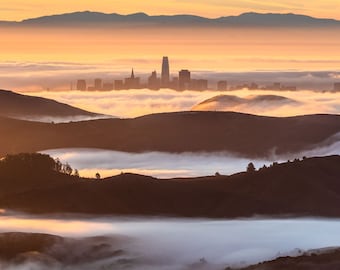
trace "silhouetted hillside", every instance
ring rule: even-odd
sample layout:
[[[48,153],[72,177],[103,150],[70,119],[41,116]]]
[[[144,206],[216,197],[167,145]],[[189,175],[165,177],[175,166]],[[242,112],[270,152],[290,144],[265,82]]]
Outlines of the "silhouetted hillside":
[[[0,115],[3,116],[17,118],[32,118],[55,117],[70,117],[83,116],[91,117],[98,116],[98,114],[93,113],[61,103],[49,99],[38,97],[34,97],[20,94],[10,91],[0,90]]]
[[[260,263],[260,264],[241,269],[244,270],[333,270],[340,269],[340,249],[334,249],[327,252],[320,252],[317,250],[309,252],[297,257],[282,257],[271,261]],[[227,270],[231,268],[226,268]]]
[[[168,152],[227,151],[238,153],[248,156],[267,156],[274,152],[279,153],[297,152],[310,147],[315,147],[340,131],[340,115],[315,115],[281,118],[265,117],[229,112],[180,112],[149,115],[133,119],[109,119],[60,124],[36,123],[4,118],[0,118],[0,156],[9,153],[32,152],[57,148],[97,148],[131,152],[160,151]]]
[[[85,263],[89,264],[108,259],[112,260],[110,269],[115,269],[115,263],[119,266],[119,256],[124,255],[124,251],[117,248],[123,237],[118,238],[108,237],[92,237],[80,239],[65,238],[53,235],[32,233],[25,233],[12,232],[8,233],[0,233],[0,261],[10,263],[10,267],[1,269],[83,269]],[[93,264],[94,269],[102,269],[100,265],[94,266]],[[0,267],[5,267],[2,263]]]
[[[210,26],[233,27],[319,27],[340,26],[340,22],[336,20],[315,18],[309,16],[294,14],[278,14],[270,13],[264,14],[251,12],[242,14],[238,16],[229,16],[212,19],[202,17],[193,15],[162,15],[150,16],[144,13],[138,13],[126,15],[121,15],[116,13],[108,14],[97,12],[84,11],[65,14],[46,16],[24,20],[20,22],[0,22],[3,25],[38,26],[75,26],[104,25],[111,26],[124,24],[125,25],[133,25],[142,27],[151,26],[157,26],[161,27],[168,26]]]
[[[131,174],[124,174],[101,180],[90,180],[78,178],[59,173],[51,174],[42,173],[31,176],[26,173],[12,175],[0,175],[0,208],[18,210],[37,213],[72,213],[135,215],[152,215],[194,217],[219,217],[223,218],[244,217],[250,217],[254,215],[286,215],[340,217],[340,210],[338,206],[340,202],[340,155],[320,158],[314,158],[274,165],[259,171],[241,173],[230,176],[214,176],[197,178],[160,180],[150,177]]]
[[[237,96],[229,95],[218,95],[203,101],[193,107],[192,110],[202,111],[238,111],[239,107],[246,108],[250,108],[254,109],[255,108],[259,109],[263,108],[265,110],[268,108],[279,108],[282,106],[286,106],[288,105],[295,106],[299,104],[296,100],[276,95],[262,95],[250,96],[242,98]]]

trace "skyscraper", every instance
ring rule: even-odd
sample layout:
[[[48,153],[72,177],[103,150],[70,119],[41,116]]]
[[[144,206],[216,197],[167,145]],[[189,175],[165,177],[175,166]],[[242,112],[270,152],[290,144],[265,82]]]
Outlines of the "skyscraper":
[[[179,73],[179,90],[185,90],[189,89],[189,88],[191,81],[191,74],[189,70],[181,70]]]
[[[77,90],[79,90],[83,91],[87,90],[87,87],[86,80],[78,80],[77,83],[77,87],[76,85]]]
[[[160,86],[160,80],[161,79],[157,78],[157,72],[155,71],[153,71],[151,75],[148,79],[148,85],[149,89],[155,90],[159,90]]]
[[[139,77],[135,77],[134,71],[133,68],[131,74],[130,78],[126,78],[125,81],[125,87],[128,89],[136,89],[140,88],[140,79]]]
[[[94,85],[94,89],[97,90],[102,90],[102,79],[97,78],[96,80],[95,78]]]
[[[161,82],[161,86],[164,87],[169,87],[170,77],[169,60],[167,56],[164,56],[162,61],[162,65]]]

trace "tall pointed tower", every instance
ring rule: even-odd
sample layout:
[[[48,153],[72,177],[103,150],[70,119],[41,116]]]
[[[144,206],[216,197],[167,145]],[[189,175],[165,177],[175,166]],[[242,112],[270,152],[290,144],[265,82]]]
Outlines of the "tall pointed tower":
[[[169,60],[167,56],[164,56],[162,61],[162,65],[161,82],[161,86],[164,87],[168,87],[170,82],[170,73],[169,64]]]

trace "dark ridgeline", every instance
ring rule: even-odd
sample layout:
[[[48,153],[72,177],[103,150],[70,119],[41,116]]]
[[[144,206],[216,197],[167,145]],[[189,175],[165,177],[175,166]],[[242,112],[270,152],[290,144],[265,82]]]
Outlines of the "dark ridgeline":
[[[167,56],[164,56],[162,60],[162,64],[161,81],[161,85],[163,88],[167,88],[169,87],[170,79],[170,73],[169,60]]]
[[[186,152],[203,152],[226,151],[250,157],[266,157],[275,154],[285,154],[294,153],[304,150],[331,144],[339,139],[335,137],[340,131],[340,115],[312,115],[280,118],[259,116],[232,112],[179,112],[148,115],[131,119],[108,119],[58,124],[31,122],[0,117],[0,156],[10,153],[33,152],[58,148],[96,148],[132,152],[158,151],[175,153]]]
[[[333,270],[340,269],[340,248],[330,248],[328,249],[313,250],[306,252],[301,251],[297,256],[290,256],[280,257],[271,261],[263,262],[256,265],[250,266],[242,269],[238,268],[238,270]],[[224,270],[232,270],[229,266]]]
[[[29,162],[13,157],[3,165],[0,161],[0,208],[36,213],[71,213],[166,216],[224,218],[251,217],[255,215],[286,215],[309,216],[340,217],[340,156],[334,156],[297,160],[281,164],[274,163],[271,167],[258,170],[253,169],[230,176],[215,176],[185,179],[178,179],[160,180],[150,177],[131,174],[124,174],[100,180],[90,179],[84,179],[55,170],[47,158],[45,163],[38,162],[39,166],[31,166],[37,163],[31,160],[33,155],[29,155]]]
[[[84,116],[99,116],[99,114],[94,113],[90,112],[65,104],[49,99],[38,97],[29,96],[5,90],[0,90],[0,116],[25,118],[30,117],[61,117]]]
[[[7,233],[0,233],[0,257],[2,269],[8,269],[8,267],[3,265],[3,262],[10,264],[12,269],[90,269],[85,264],[92,265],[91,269],[109,269],[105,267],[93,266],[101,260],[110,260],[110,269],[116,269],[127,263],[121,260],[121,255],[127,255],[120,247],[130,239],[120,236],[113,237],[107,236],[80,238],[69,238],[46,234],[33,233],[9,232]]]

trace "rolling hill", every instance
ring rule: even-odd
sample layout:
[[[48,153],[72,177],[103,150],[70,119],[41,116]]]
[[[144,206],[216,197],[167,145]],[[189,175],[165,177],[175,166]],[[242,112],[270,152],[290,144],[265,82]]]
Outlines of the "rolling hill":
[[[35,119],[39,120],[41,118],[59,118],[86,117],[90,118],[92,117],[101,116],[98,114],[90,112],[61,103],[48,99],[39,97],[35,97],[21,94],[10,91],[4,90],[0,90],[0,116],[23,119]]]
[[[245,110],[250,109],[248,110],[255,109],[258,111],[265,110],[269,108],[279,108],[282,106],[296,106],[300,104],[295,100],[281,96],[275,95],[260,95],[250,96],[242,98],[237,96],[229,95],[218,95],[203,101],[193,107],[192,110],[201,111],[240,111],[240,109]]]
[[[35,213],[75,213],[98,214],[166,216],[223,218],[250,217],[257,215],[277,216],[282,215],[340,217],[340,210],[338,206],[340,202],[340,156],[330,156],[328,157],[312,158],[279,164],[253,172],[246,172],[228,176],[215,176],[185,179],[175,179],[161,180],[146,176],[130,174],[123,174],[101,180],[82,179],[53,171],[45,170],[38,166],[32,166],[21,161],[9,167],[0,166],[0,208]],[[11,170],[13,166],[19,169],[15,171]]]
[[[340,115],[310,115],[284,118],[266,117],[230,112],[180,112],[149,115],[132,119],[104,119],[60,124],[31,122],[0,117],[0,156],[10,153],[31,152],[60,148],[94,148],[133,152],[157,151],[178,153],[183,152],[206,152],[227,151],[249,157],[265,157],[273,154],[294,153],[307,149],[318,147],[324,144],[330,144],[337,140],[336,136],[340,131]]]
[[[334,248],[326,251],[320,250],[315,250],[306,252],[300,256],[292,257],[281,257],[274,260],[261,263],[257,265],[246,267],[248,268],[242,268],[242,270],[269,270],[273,269],[278,270],[288,270],[286,269],[295,270],[323,270],[338,269],[340,266],[340,248]],[[230,268],[226,268],[225,270],[230,270]]]

